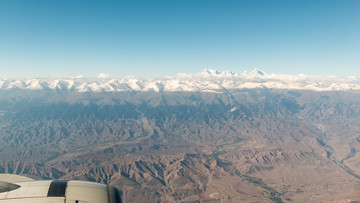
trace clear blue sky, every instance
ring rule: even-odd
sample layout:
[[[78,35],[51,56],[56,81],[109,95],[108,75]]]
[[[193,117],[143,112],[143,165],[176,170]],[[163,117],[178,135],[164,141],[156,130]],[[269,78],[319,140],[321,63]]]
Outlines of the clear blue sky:
[[[174,75],[179,72],[190,73],[201,72],[205,67],[220,70],[231,70],[239,73],[257,68],[269,73],[355,76],[360,77],[360,0],[282,0],[248,0],[244,1],[214,0],[150,0],[146,1],[132,0],[125,1],[91,0],[0,0],[0,77],[34,77],[83,75],[88,76],[97,76],[100,72],[115,76],[132,75],[142,77],[154,77],[168,75]]]

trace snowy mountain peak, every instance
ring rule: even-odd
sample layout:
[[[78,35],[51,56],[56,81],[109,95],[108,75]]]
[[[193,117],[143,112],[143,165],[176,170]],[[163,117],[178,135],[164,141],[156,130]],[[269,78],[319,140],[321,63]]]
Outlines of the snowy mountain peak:
[[[228,77],[239,76],[239,74],[229,71],[220,71],[209,69],[204,69],[200,74],[204,76],[221,77]]]
[[[220,72],[216,70],[209,69],[205,69],[200,73],[203,75],[209,76],[208,75],[212,76],[220,74]]]
[[[256,68],[254,70],[250,72],[246,71],[242,74],[245,76],[250,76],[257,77],[266,76],[267,74],[263,71]]]
[[[38,90],[68,92],[111,92],[134,91],[144,91],[167,92],[181,91],[196,92],[222,92],[227,89],[263,88],[280,89],[312,90],[317,91],[337,91],[360,90],[360,79],[355,77],[342,78],[333,76],[321,77],[322,76],[292,75],[288,75],[266,74],[264,71],[256,69],[250,72],[246,71],[240,74],[229,71],[219,71],[210,69],[206,69],[199,74],[179,74],[175,76],[169,76],[161,78],[141,80],[135,77],[131,77],[113,78],[105,74],[101,74],[96,78],[71,77],[56,79],[10,79],[0,78],[0,91],[15,90]]]

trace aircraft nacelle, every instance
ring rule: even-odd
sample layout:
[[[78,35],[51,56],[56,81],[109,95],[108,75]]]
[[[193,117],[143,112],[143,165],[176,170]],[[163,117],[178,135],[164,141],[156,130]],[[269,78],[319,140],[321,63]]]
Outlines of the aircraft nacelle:
[[[22,176],[7,174],[0,174],[0,203],[66,203],[121,203],[121,197],[119,192],[115,187],[108,185],[86,181],[68,180],[42,180],[36,181]]]

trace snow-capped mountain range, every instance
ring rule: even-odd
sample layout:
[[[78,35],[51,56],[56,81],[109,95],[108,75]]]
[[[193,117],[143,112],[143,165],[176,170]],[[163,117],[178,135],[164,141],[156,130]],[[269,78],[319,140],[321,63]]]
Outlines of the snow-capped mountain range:
[[[263,71],[256,69],[250,72],[245,71],[241,74],[228,71],[221,71],[206,69],[200,73],[194,74],[185,74],[181,73],[175,76],[169,76],[160,78],[140,79],[131,76],[127,76],[122,78],[113,78],[109,77],[105,74],[101,74],[98,78],[94,78],[72,77],[56,79],[12,79],[0,78],[0,90],[13,90],[17,89],[28,90],[49,90],[76,92],[111,92],[134,91],[150,91],[161,92],[165,91],[170,92],[178,91],[201,92],[219,92],[225,89],[244,89],[259,88],[282,89],[307,90],[322,91],[339,91],[360,90],[360,79],[355,77],[318,76],[300,75],[267,74]]]

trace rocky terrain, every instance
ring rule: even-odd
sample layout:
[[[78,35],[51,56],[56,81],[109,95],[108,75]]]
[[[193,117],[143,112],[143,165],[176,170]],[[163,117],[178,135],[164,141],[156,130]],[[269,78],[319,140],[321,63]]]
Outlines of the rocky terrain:
[[[267,88],[218,89],[214,92],[206,91],[99,91],[81,92],[76,90],[7,88],[0,91],[0,172],[21,174],[36,178],[69,179],[77,179],[108,183],[118,187],[122,192],[125,202],[356,202],[360,200],[360,92],[356,90],[322,91]]]

